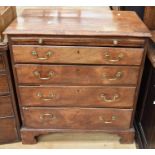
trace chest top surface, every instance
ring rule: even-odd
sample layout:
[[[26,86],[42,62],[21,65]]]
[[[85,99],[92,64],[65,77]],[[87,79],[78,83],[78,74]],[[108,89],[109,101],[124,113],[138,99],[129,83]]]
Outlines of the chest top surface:
[[[47,10],[43,12],[42,12],[38,10],[36,12],[32,11],[31,11],[26,15],[20,16],[15,19],[5,31],[4,33],[6,34],[15,35],[15,34],[20,35],[54,35],[69,36],[67,35],[74,36],[110,36],[115,36],[138,37],[150,37],[150,35],[149,31],[145,25],[134,12],[126,11],[109,11],[95,10],[73,9],[65,10],[57,9],[53,9],[51,10]]]

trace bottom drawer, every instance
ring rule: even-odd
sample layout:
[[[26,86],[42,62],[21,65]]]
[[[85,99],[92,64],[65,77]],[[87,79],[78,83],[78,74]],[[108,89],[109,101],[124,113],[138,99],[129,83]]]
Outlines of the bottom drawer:
[[[132,111],[131,109],[118,109],[98,108],[48,108],[44,108],[38,107],[36,108],[33,107],[29,108],[23,108],[24,122],[24,126],[26,127],[33,128],[37,128],[64,129],[97,129],[97,130],[110,128],[121,129],[128,129],[130,126]]]
[[[14,118],[7,118],[3,119],[0,119],[0,143],[4,143],[9,142],[16,141],[18,138],[16,127],[15,121]]]

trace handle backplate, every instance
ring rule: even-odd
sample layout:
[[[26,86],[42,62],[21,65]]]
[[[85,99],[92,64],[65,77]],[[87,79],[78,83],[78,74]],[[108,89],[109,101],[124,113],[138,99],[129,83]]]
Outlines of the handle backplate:
[[[49,72],[47,77],[41,77],[41,73],[38,71],[34,71],[33,73],[35,77],[39,78],[41,80],[50,80],[52,77],[53,79],[54,73],[55,72],[51,71]]]
[[[105,119],[104,116],[99,116],[99,120],[104,122],[104,124],[111,124],[116,120],[116,116],[112,116],[110,120]]]
[[[107,98],[106,93],[105,95],[104,93],[100,95],[100,97],[102,100],[103,101],[108,103],[115,102],[119,100],[120,96],[119,94],[114,94],[112,98]]]
[[[51,93],[49,93],[49,94],[46,98],[42,93],[38,92],[37,94],[37,98],[38,96],[41,100],[45,101],[49,101],[53,100],[56,96],[55,94]]]
[[[46,52],[45,57],[39,57],[38,52],[37,51],[33,51],[31,52],[32,56],[34,56],[39,60],[48,60],[53,54],[53,52],[51,51]]]
[[[113,63],[121,61],[124,57],[124,54],[122,53],[118,54],[117,58],[114,59],[113,57],[112,59],[110,55],[107,51],[104,56],[105,60],[110,62],[114,62]]]
[[[123,72],[119,71],[114,75],[113,76],[109,76],[105,74],[103,74],[103,78],[110,81],[113,81],[121,79],[123,75]]]
[[[55,120],[56,118],[57,117],[53,114],[49,113],[44,113],[46,114],[42,114],[40,117],[41,120]]]

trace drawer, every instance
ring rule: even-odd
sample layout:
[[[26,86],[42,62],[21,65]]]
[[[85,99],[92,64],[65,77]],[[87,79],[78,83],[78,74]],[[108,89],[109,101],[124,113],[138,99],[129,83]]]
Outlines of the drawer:
[[[9,96],[0,96],[0,117],[9,116],[13,115],[13,109],[11,101],[11,97]]]
[[[74,85],[89,85],[120,84],[137,84],[137,81],[139,73],[139,67],[135,67],[117,66],[90,66],[82,65],[78,66],[74,65],[75,66],[65,65],[29,65],[23,64],[25,65],[15,65],[17,73],[18,82],[21,84],[62,84],[67,85],[65,84]]]
[[[4,57],[1,53],[0,56],[0,71],[6,70],[5,69],[5,64]]]
[[[26,127],[33,128],[37,128],[64,129],[96,129],[98,130],[107,128],[124,129],[128,129],[130,126],[131,117],[132,113],[132,110],[128,110],[124,109],[123,110],[115,109],[104,109],[88,108],[90,109],[82,108],[36,108],[32,107],[34,108],[23,109],[24,121],[24,126]]]
[[[63,46],[42,46],[32,45],[34,46],[28,45],[21,45],[23,46],[18,45],[14,45],[13,47],[13,51],[14,61],[18,63],[26,62],[29,63],[59,63],[80,64],[111,64],[132,65],[140,65],[141,63],[142,58],[143,54],[143,49],[141,48],[113,48],[107,47],[109,48],[103,47],[85,47],[71,46],[67,47]]]
[[[7,75],[4,74],[0,74],[0,94],[4,94],[9,92],[9,87],[8,82]]]
[[[127,87],[97,86],[35,86],[37,87],[31,86],[33,87],[27,86],[28,87],[20,86],[19,89],[21,102],[22,106],[59,106],[84,107],[113,107],[130,108],[132,107],[134,103],[135,91],[135,87]]]
[[[14,118],[6,118],[4,119],[0,119],[0,143],[3,143],[12,141],[16,141],[18,138],[17,129],[16,131],[16,126]]]

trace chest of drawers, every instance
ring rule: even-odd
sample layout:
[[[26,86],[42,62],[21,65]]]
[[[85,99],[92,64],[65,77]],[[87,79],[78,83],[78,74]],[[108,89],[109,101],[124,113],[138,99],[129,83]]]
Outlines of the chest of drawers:
[[[74,10],[74,16],[70,10],[57,10],[47,11],[47,16],[30,17],[21,17],[12,23],[5,32],[9,38],[10,48],[12,60],[12,65],[14,73],[19,103],[22,116],[22,122],[23,126],[21,130],[22,140],[23,144],[30,143],[36,143],[36,137],[40,135],[55,132],[104,132],[116,134],[121,137],[120,142],[125,143],[133,143],[134,137],[133,120],[139,86],[141,79],[141,74],[146,51],[144,49],[147,37],[151,36],[145,26],[133,12],[106,12],[90,10],[81,10]]]
[[[16,102],[12,84],[11,80],[10,69],[8,63],[8,49],[6,44],[2,43],[0,43],[0,144],[4,143],[8,143],[12,142],[17,141],[20,139],[19,126],[19,120],[17,114]]]

